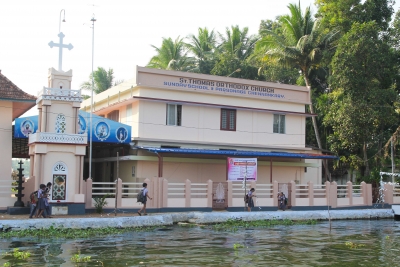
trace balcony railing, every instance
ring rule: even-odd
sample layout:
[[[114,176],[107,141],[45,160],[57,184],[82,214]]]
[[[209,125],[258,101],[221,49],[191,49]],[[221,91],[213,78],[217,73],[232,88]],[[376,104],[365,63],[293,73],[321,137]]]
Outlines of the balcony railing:
[[[29,135],[29,144],[37,142],[50,143],[60,143],[79,144],[87,144],[87,135],[85,134],[62,134],[43,132],[37,132],[37,133]]]
[[[82,102],[81,94],[80,90],[61,89],[55,88],[50,88],[44,87],[43,89],[38,92],[38,98],[37,102],[42,99],[50,100],[54,100],[71,101]]]

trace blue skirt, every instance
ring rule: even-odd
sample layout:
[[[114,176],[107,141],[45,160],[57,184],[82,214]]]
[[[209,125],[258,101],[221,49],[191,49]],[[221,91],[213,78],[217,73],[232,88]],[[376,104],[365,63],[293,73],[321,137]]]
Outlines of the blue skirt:
[[[44,198],[40,198],[39,200],[38,198],[37,209],[42,210],[40,209],[45,209],[46,207],[45,203],[45,199]]]
[[[253,198],[249,198],[248,203],[248,207],[254,207],[254,205]]]

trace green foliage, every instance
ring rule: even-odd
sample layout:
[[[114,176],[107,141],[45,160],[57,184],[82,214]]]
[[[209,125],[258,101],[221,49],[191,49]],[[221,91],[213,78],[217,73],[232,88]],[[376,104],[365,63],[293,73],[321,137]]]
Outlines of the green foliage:
[[[345,246],[351,249],[356,249],[361,247],[365,247],[365,245],[363,244],[359,244],[348,241],[346,243],[345,241]]]
[[[280,220],[277,219],[267,220],[245,221],[240,219],[230,219],[225,222],[212,225],[212,229],[220,231],[237,231],[242,228],[258,227],[259,228],[270,227],[278,225],[283,225],[287,226],[296,225],[305,225],[316,224],[316,220],[303,220],[293,221],[288,219]]]
[[[47,238],[63,238],[70,239],[85,238],[89,238],[98,236],[119,235],[126,232],[133,232],[151,231],[155,229],[155,227],[139,227],[117,228],[112,227],[100,228],[74,229],[68,228],[59,228],[51,227],[48,229],[25,229],[17,231],[0,232],[0,238],[26,237]]]
[[[161,47],[152,46],[156,51],[157,54],[151,58],[150,62],[147,65],[147,67],[152,68],[169,70],[184,71],[188,71],[193,69],[193,58],[187,56],[188,51],[184,42],[183,38],[177,37],[174,42],[171,38],[163,38]]]
[[[79,254],[75,254],[70,258],[71,262],[77,263],[84,262],[90,262],[91,260],[91,256],[82,256]]]
[[[13,257],[15,259],[20,260],[24,260],[28,259],[31,255],[32,254],[28,251],[20,251],[20,249],[18,248],[14,248],[12,253],[8,252],[4,255],[7,257]],[[4,266],[10,266],[12,265],[8,262],[3,265]],[[5,265],[8,264],[10,265]]]
[[[100,214],[103,213],[103,209],[108,203],[106,199],[109,195],[108,194],[101,197],[95,197],[93,198],[95,202],[95,208],[96,212]]]
[[[93,76],[90,73],[89,80],[89,81],[82,83],[80,87],[82,89],[91,91],[92,89],[92,76],[93,78],[94,77],[93,81],[94,81],[93,89],[96,94],[98,94],[122,82],[123,81],[114,82],[114,72],[112,68],[109,68],[107,72],[103,67],[99,67],[93,72]]]
[[[212,69],[215,66],[216,56],[215,52],[216,48],[216,36],[214,31],[209,32],[207,28],[198,28],[198,35],[196,36],[192,34],[188,36],[189,41],[186,45],[187,49],[193,54],[195,58],[194,63],[195,67],[192,71],[201,73],[206,74],[210,74]]]
[[[233,244],[233,247],[235,250],[240,248],[244,248],[244,245],[238,243],[234,243],[236,244]]]

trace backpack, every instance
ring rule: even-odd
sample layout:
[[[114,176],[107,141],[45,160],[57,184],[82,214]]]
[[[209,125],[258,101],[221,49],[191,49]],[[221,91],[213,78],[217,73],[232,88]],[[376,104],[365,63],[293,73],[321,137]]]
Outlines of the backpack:
[[[138,191],[137,198],[137,202],[141,202],[141,203],[145,202],[146,195],[145,197],[143,194],[144,189],[141,189],[139,193]]]
[[[246,194],[244,198],[245,203],[248,203],[249,198],[250,197]]]
[[[285,205],[287,205],[288,199],[286,196],[284,201]]]
[[[38,201],[38,191],[35,191],[30,194],[30,199],[32,204],[36,204]]]

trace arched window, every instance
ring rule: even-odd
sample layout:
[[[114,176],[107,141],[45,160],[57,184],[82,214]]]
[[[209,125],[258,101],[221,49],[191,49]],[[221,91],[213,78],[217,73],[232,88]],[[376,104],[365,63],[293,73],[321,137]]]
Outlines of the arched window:
[[[53,177],[53,183],[51,197],[52,200],[63,201],[67,200],[66,199],[66,181],[68,173],[68,169],[66,164],[64,162],[58,161],[53,167],[52,173]]]
[[[55,128],[55,132],[58,133],[65,133],[66,131],[66,120],[65,115],[60,113],[60,114],[57,115]]]

